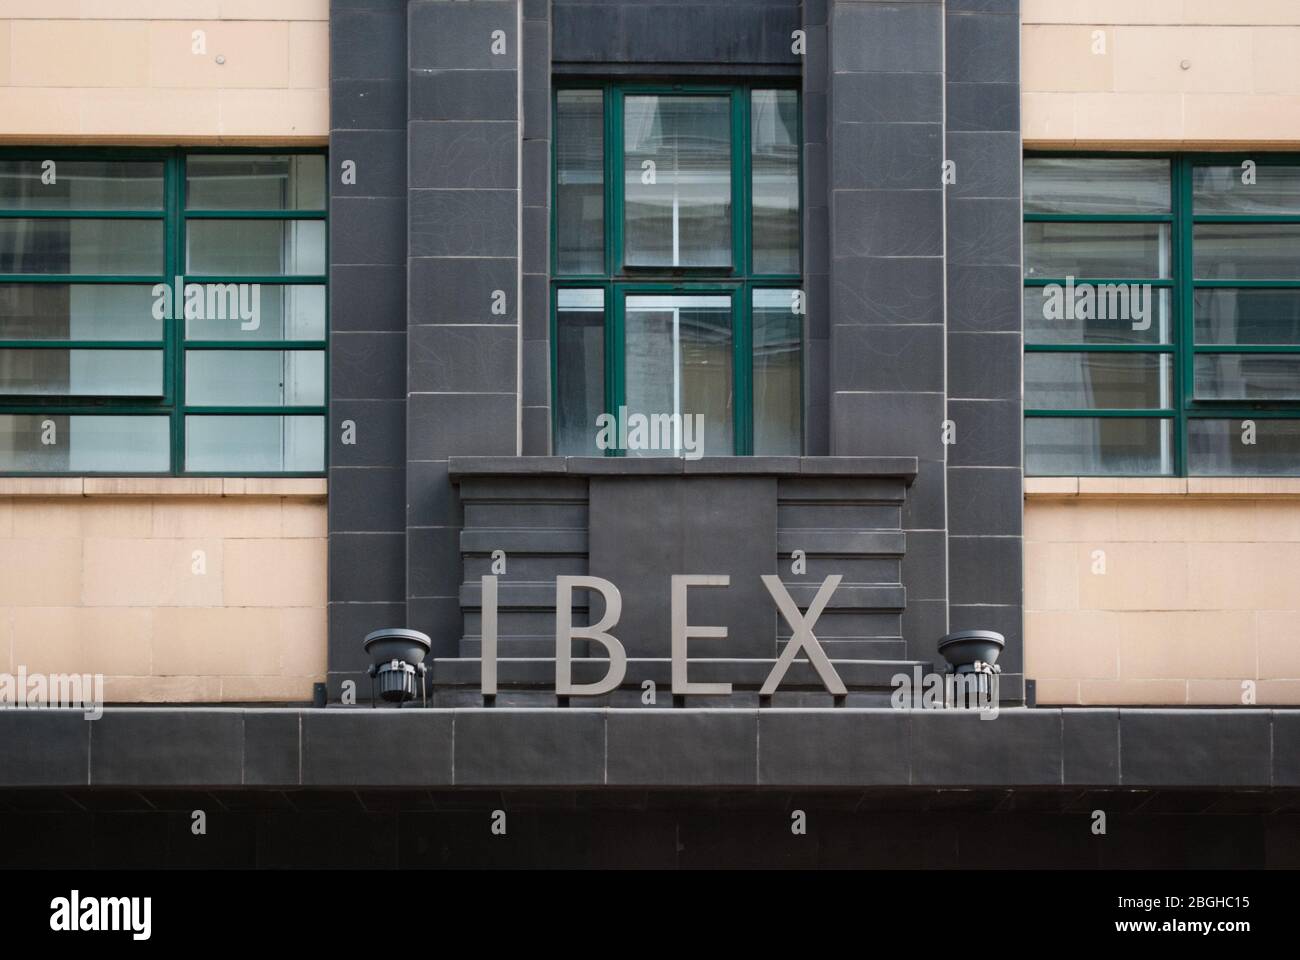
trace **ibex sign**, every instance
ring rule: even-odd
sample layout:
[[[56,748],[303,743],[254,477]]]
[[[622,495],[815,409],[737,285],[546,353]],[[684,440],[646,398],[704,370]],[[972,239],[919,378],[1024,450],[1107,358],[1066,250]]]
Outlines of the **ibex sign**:
[[[555,693],[560,696],[599,696],[615,690],[625,678],[628,657],[622,643],[610,632],[617,626],[622,610],[622,597],[616,585],[608,580],[590,576],[560,576],[556,578],[556,664]],[[773,694],[797,655],[804,652],[827,690],[838,697],[847,694],[846,688],[814,634],[812,629],[843,577],[837,574],[825,578],[806,612],[802,613],[776,575],[763,575],[761,579],[781,614],[792,629],[792,634],[759,692],[762,696]],[[729,587],[729,575],[672,575],[671,580],[671,673],[673,695],[729,695],[731,683],[694,683],[688,680],[688,642],[690,638],[726,638],[727,627],[692,625],[688,622],[688,588],[693,587]],[[484,696],[497,694],[497,576],[482,576],[482,646],[481,685]],[[571,649],[574,638],[598,641],[608,653],[609,669],[602,681],[586,684],[573,684],[571,673]],[[604,597],[605,611],[598,623],[575,626],[572,622],[572,594],[575,589],[595,590]]]

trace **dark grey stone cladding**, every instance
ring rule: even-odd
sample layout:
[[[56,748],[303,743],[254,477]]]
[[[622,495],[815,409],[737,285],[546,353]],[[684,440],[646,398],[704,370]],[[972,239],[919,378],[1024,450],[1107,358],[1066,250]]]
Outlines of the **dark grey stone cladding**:
[[[399,622],[430,632],[438,657],[465,651],[460,586],[473,576],[461,557],[465,506],[449,479],[448,460],[460,456],[545,456],[550,453],[549,358],[550,85],[552,75],[752,77],[802,74],[804,111],[804,270],[807,295],[805,395],[806,455],[916,457],[919,469],[898,514],[907,549],[896,559],[906,599],[896,630],[879,623],[865,636],[902,660],[934,661],[936,638],[957,627],[992,627],[1009,637],[1001,664],[1011,677],[1022,670],[1020,200],[1018,0],[586,0],[334,0],[332,31],[332,235],[331,686],[360,669],[359,640],[368,629]],[[589,509],[588,492],[531,505],[534,518]],[[338,161],[361,152],[357,187],[338,184]],[[338,439],[345,418],[357,423],[357,444],[343,447]],[[791,514],[790,483],[781,482],[776,515]],[[791,51],[791,33],[805,30],[805,56]],[[506,53],[490,52],[494,29],[505,35]],[[956,183],[943,184],[943,160],[955,163]],[[551,557],[577,568],[588,553]],[[944,421],[951,421],[956,443],[943,443]]]
[[[357,638],[379,624],[406,621],[406,537],[407,197],[407,130],[406,3],[402,0],[332,0],[330,12],[330,272],[329,669],[331,683],[366,666]],[[343,163],[355,163],[355,184],[343,183]]]

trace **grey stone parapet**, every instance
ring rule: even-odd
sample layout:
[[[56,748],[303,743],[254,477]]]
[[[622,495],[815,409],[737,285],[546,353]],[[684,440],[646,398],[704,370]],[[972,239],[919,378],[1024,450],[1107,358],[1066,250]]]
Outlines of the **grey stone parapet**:
[[[886,477],[902,479],[909,486],[916,475],[919,464],[916,457],[702,457],[694,460],[676,457],[540,457],[485,456],[481,457],[452,457],[449,461],[449,473],[453,482],[469,477],[534,475],[606,476],[611,475],[643,476],[650,475],[740,476]]]
[[[44,709],[0,709],[0,787],[40,788],[128,787],[215,788],[626,787],[671,788],[753,787],[794,789],[807,787],[1204,788],[1259,790],[1300,788],[1300,709],[1005,708],[992,720],[967,711],[924,710],[642,709],[371,709],[361,706],[318,709],[110,707],[95,721],[78,712]]]

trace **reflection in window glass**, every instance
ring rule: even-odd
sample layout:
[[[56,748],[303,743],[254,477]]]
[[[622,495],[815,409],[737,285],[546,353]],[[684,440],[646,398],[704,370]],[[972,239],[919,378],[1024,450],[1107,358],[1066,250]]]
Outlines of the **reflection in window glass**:
[[[599,289],[562,289],[557,292],[556,322],[555,449],[559,455],[592,456],[604,454],[596,445],[598,416],[605,410],[605,327],[604,292]]]
[[[205,308],[201,317],[186,317],[186,333],[189,340],[271,341],[280,340],[324,340],[326,324],[326,288],[322,285],[296,284],[213,284],[204,284]],[[218,309],[206,309],[209,296]]]
[[[732,264],[730,99],[725,96],[678,96],[636,95],[624,100],[625,261],[631,267],[724,267]]]
[[[1196,214],[1287,215],[1300,214],[1300,166],[1263,164],[1255,165],[1253,180],[1243,182],[1243,166],[1239,165],[1199,166],[1193,168],[1192,177],[1194,210]]]
[[[259,210],[325,210],[325,157],[321,155],[218,155],[192,154],[186,157],[186,201],[188,209]]]
[[[1162,279],[1170,276],[1172,253],[1168,224],[1133,223],[1029,222],[1024,225],[1025,276],[1058,279],[1069,277],[1101,279],[1106,278],[1141,278]]]
[[[1076,309],[1068,310],[1064,308],[1068,288],[1061,284],[1025,287],[1023,307],[1025,342],[1031,344],[1165,344],[1173,341],[1170,289],[1145,285],[1097,285],[1091,292],[1095,303],[1102,303],[1102,309],[1079,309],[1076,290]]]
[[[45,414],[0,414],[0,471],[38,473],[146,473],[167,472],[170,467],[170,418],[165,416],[70,415],[49,412]]]
[[[190,274],[243,276],[258,275],[325,275],[325,222],[321,220],[191,220],[186,224],[187,270]]]
[[[1189,474],[1201,476],[1272,476],[1300,474],[1300,419],[1253,418],[1250,430],[1253,442],[1242,443],[1248,426],[1242,419],[1211,419],[1195,417],[1188,420],[1188,439],[1187,454]]]
[[[1168,408],[1172,402],[1172,359],[1171,354],[1098,352],[1078,353],[1035,352],[1024,355],[1024,404],[1029,409],[1149,409]]]
[[[298,415],[284,416],[202,415],[185,417],[185,467],[187,471],[221,473],[316,472],[324,469],[324,417]]]
[[[752,272],[760,274],[795,274],[800,268],[798,117],[798,96],[794,90],[754,90],[751,96],[752,211]]]
[[[753,353],[753,452],[757,455],[799,455],[802,451],[801,398],[802,392],[802,316],[796,310],[798,290],[789,289],[756,289],[753,294],[752,347]]]
[[[74,160],[53,158],[49,159],[0,159],[0,210],[80,210],[91,211],[114,210],[161,210],[163,205],[163,163],[159,161]]]
[[[1171,211],[1170,162],[1163,159],[1119,158],[1037,157],[1024,160],[1023,177],[1024,212],[1028,213],[1129,214],[1163,214]]]
[[[325,355],[323,351],[228,350],[189,350],[186,355],[186,402],[188,406],[322,406],[324,402]]]
[[[603,93],[599,90],[563,90],[556,94],[556,207],[557,259],[556,272],[562,274],[598,274],[604,271],[604,198]]]
[[[1197,344],[1255,344],[1300,345],[1300,289],[1249,289],[1209,288],[1196,290],[1194,300],[1195,336]]]
[[[154,296],[151,285],[120,284],[0,283],[0,340],[30,340],[45,341],[78,340],[110,341],[119,340],[162,341],[163,321],[154,316]]]
[[[162,275],[164,258],[163,221],[150,219],[40,219],[0,218],[0,274],[92,274],[115,275]]]
[[[628,415],[667,415],[675,423],[682,423],[682,443],[666,450],[628,451],[630,455],[683,455],[687,415],[703,425],[702,456],[718,456],[734,454],[732,342],[731,297],[714,295],[628,295],[625,307],[626,403]],[[700,444],[698,429],[690,439]]]
[[[1300,399],[1300,355],[1290,354],[1271,355],[1255,353],[1209,354],[1201,353],[1195,357],[1194,386],[1195,398],[1199,400],[1235,400],[1258,401]]]
[[[36,349],[0,349],[0,396],[133,397],[158,397],[163,395],[163,350],[76,349],[40,348]]]
[[[1095,418],[1073,417],[1068,418],[1028,417],[1024,422],[1025,470],[1027,474],[1045,476],[1102,475],[1170,475],[1174,469],[1171,421],[1167,419],[1120,417]]]
[[[1196,225],[1193,243],[1195,279],[1227,280],[1232,279],[1300,279],[1300,223],[1279,224],[1259,223],[1210,223]]]

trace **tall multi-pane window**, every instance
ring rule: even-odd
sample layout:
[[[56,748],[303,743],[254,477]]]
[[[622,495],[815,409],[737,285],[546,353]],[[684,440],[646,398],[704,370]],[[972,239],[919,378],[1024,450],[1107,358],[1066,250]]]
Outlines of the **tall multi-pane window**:
[[[25,150],[0,153],[0,473],[70,473],[311,474],[325,469],[326,213],[324,157],[321,153],[158,151],[70,152]]]
[[[1280,157],[1156,156],[1039,156],[1026,157],[1024,171],[1025,472],[1040,475],[1300,475],[1300,163]]]
[[[689,417],[702,426],[702,455],[799,454],[802,448],[802,353],[804,308],[800,276],[799,100],[797,90],[770,86],[642,86],[611,84],[557,89],[555,96],[553,344],[554,447],[560,454],[675,455],[687,452],[679,442],[647,446],[602,443],[599,421],[604,413],[623,425],[636,416],[677,424]]]

